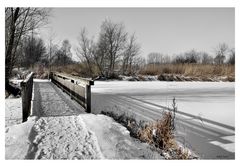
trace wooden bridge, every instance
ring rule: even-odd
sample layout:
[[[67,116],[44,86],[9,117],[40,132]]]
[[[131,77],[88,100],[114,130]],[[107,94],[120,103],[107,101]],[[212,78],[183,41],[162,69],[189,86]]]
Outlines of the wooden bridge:
[[[29,76],[21,83],[22,91],[22,108],[23,122],[25,122],[30,114],[34,116],[54,116],[73,115],[77,115],[84,112],[91,113],[91,85],[95,85],[93,80],[77,77],[75,77],[65,74],[53,72],[50,76],[50,80],[37,80],[33,81],[33,73],[29,74]]]

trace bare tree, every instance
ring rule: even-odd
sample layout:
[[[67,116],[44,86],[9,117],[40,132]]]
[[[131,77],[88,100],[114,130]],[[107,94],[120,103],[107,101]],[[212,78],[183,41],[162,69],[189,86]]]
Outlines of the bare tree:
[[[127,43],[126,49],[124,53],[123,58],[122,73],[125,74],[126,72],[131,75],[132,75],[133,69],[133,63],[134,59],[140,52],[140,46],[137,42],[136,44],[136,39],[135,34],[132,34],[130,38],[128,45]]]
[[[69,41],[69,40],[66,39],[62,41],[62,45],[61,48],[56,51],[55,56],[54,54],[55,59],[53,63],[57,64],[58,66],[61,65],[65,66],[66,65],[72,63],[72,56],[71,49],[71,45]]]
[[[76,49],[77,54],[80,59],[81,60],[86,63],[88,68],[91,75],[93,75],[93,72],[96,72],[95,67],[98,67],[98,72],[101,76],[112,77],[116,74],[115,71],[120,72],[120,68],[122,67],[123,73],[127,72],[132,73],[133,67],[136,63],[135,62],[135,58],[140,52],[140,45],[136,41],[135,34],[131,35],[128,42],[128,37],[123,24],[118,24],[113,22],[109,20],[105,20],[102,24],[99,36],[96,43],[95,42],[87,37],[87,32],[85,28],[82,29],[78,38],[78,46]]]
[[[49,69],[48,78],[50,78],[50,74],[52,69],[51,70],[53,57],[54,50],[54,46],[53,41],[56,35],[53,31],[54,30],[50,29],[49,38],[48,37],[49,42],[48,47],[48,56],[47,60]]]
[[[198,63],[200,59],[199,54],[199,52],[198,52],[193,49],[189,51],[184,53],[185,59],[185,63]]]
[[[179,55],[176,55],[174,59],[172,61],[173,64],[184,64],[185,62],[185,57],[181,54],[177,54]]]
[[[83,28],[80,33],[80,36],[78,38],[78,43],[79,47],[77,47],[76,52],[77,50],[77,54],[80,59],[82,59],[87,62],[87,63],[90,73],[91,76],[93,73],[92,67],[93,61],[93,41],[89,40],[87,37],[87,32],[85,28]]]
[[[204,64],[212,64],[213,63],[213,59],[208,53],[204,52],[202,52],[201,55],[201,63]]]
[[[69,41],[70,40],[64,39],[66,40],[63,40],[62,44],[62,48],[61,48],[63,55],[62,57],[63,65],[67,65],[65,64],[68,63],[68,59],[70,59],[71,61],[72,57],[71,49],[71,45]]]
[[[145,67],[146,63],[146,62],[145,58],[144,58],[140,56],[135,56],[133,59],[132,65],[131,69],[132,67],[131,72],[132,72],[131,75],[135,74]]]
[[[235,65],[235,48],[232,48],[230,51],[230,53],[229,58],[227,62],[229,63],[227,64]]]
[[[101,76],[107,76],[107,69],[106,71],[108,62],[107,55],[107,49],[106,44],[103,40],[103,38],[99,39],[98,43],[93,46],[95,47],[92,47],[96,49],[93,49],[94,54],[93,53],[94,60],[97,66]]]
[[[109,76],[113,75],[114,73],[116,63],[119,59],[121,55],[123,55],[127,38],[127,33],[125,32],[125,28],[123,24],[116,24],[109,20],[105,20],[102,24],[101,27],[100,36],[99,34],[98,48],[100,49],[99,53],[100,52],[106,62],[104,69],[106,69],[106,75]]]
[[[173,60],[172,62],[178,64],[191,64],[200,63],[200,52],[198,52],[193,49],[191,50],[186,52],[182,54],[177,55]]]
[[[153,53],[148,54],[148,59],[147,57],[148,64],[154,64],[154,65],[158,64],[162,64],[163,62],[163,56],[164,58],[163,54],[155,52],[151,52]]]
[[[12,68],[13,68],[15,64],[17,59],[16,54],[20,42],[23,36],[29,34],[29,32],[33,32],[33,30],[38,28],[45,24],[46,24],[46,20],[48,16],[49,11],[45,9],[39,8],[21,8],[17,7],[15,8],[11,7],[5,9],[5,46],[6,50],[5,55],[5,80],[8,85],[8,81],[11,74]]]
[[[7,88],[9,77],[11,74],[12,69],[13,65],[12,51],[14,46],[15,35],[16,27],[16,23],[19,16],[19,12],[20,8],[15,8],[17,9],[11,8],[5,10],[5,26],[6,24],[5,31],[5,45],[6,49],[5,62],[5,78],[6,76],[5,82],[6,88]]]
[[[171,62],[171,57],[168,55],[164,55],[162,61],[163,64],[170,64]]]
[[[40,62],[41,59],[45,56],[46,52],[46,48],[42,39],[41,38],[31,37],[27,36],[29,37],[25,37],[23,41],[24,43],[22,49],[23,47],[23,54],[22,65],[25,67],[33,67],[35,63]]]
[[[217,64],[223,64],[225,59],[226,59],[227,51],[228,53],[228,48],[227,44],[223,43],[220,43],[215,50],[216,56],[214,59],[214,62]]]

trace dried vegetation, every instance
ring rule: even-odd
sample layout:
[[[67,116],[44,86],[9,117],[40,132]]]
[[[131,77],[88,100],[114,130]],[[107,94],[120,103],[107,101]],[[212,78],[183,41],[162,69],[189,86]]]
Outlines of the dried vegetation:
[[[147,123],[143,121],[137,122],[135,118],[133,116],[129,116],[124,113],[124,114],[119,115],[112,112],[103,112],[102,110],[102,114],[107,115],[111,117],[118,122],[124,126],[130,131],[130,135],[140,140],[140,141],[148,143],[161,153],[166,159],[197,159],[196,155],[195,155],[187,148],[182,146],[176,141],[174,133],[176,129],[175,128],[175,115],[177,111],[176,102],[174,97],[173,101],[173,105],[172,103],[173,108],[172,110],[168,112],[164,112],[162,118],[154,122],[148,123]]]

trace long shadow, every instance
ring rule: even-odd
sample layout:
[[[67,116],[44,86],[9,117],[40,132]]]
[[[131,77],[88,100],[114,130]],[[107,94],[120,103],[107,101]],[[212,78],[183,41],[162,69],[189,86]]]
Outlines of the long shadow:
[[[204,118],[201,118],[201,121],[213,124],[218,126],[223,127],[227,129],[234,130],[235,132],[235,127],[227,125],[214,121]],[[130,96],[125,96],[131,99],[133,99],[141,102],[147,104],[162,108],[170,111],[173,111],[173,109],[171,109],[171,108],[160,105],[159,105],[149,102],[135,98],[134,98]],[[178,110],[178,114],[179,114],[190,117],[195,118],[196,118],[196,116],[188,113],[183,112]]]
[[[190,148],[196,152],[201,158],[206,159],[233,159],[235,158],[235,154],[234,152],[230,152],[226,150],[219,146],[209,143],[212,141],[217,141],[223,144],[230,144],[235,142],[224,139],[222,137],[235,135],[234,133],[230,132],[225,133],[220,130],[214,129],[215,128],[210,128],[192,123],[192,121],[178,120],[177,125],[177,126],[181,128],[176,130],[180,130],[186,132],[186,135],[178,135],[177,138],[182,140],[186,144],[188,148]],[[116,104],[117,105],[123,105],[127,108],[131,106],[132,107],[134,111],[146,110],[149,109],[146,105],[144,108],[144,103],[147,103],[143,100],[136,99],[136,100],[140,102],[139,104],[134,102],[129,99],[125,99],[123,95],[109,95],[94,93],[92,99],[94,103],[92,104],[98,105],[98,101],[100,103],[108,103],[108,105]],[[148,114],[148,118],[156,119],[157,110],[156,109],[156,114],[152,113]],[[169,109],[167,107],[150,103],[148,103],[148,104],[162,108]],[[195,119],[196,116],[189,114],[191,117],[189,118]],[[230,131],[231,130],[236,128],[230,127]],[[187,122],[183,124],[181,122]],[[200,152],[196,151],[200,149]],[[122,96],[123,98],[120,97]]]
[[[128,108],[138,112],[139,113],[153,119],[154,120],[160,119],[162,115],[162,113],[165,109],[161,107],[159,108],[161,109],[154,109],[144,105],[146,103],[139,103],[141,104],[135,103],[130,99],[128,98],[121,98],[126,96],[115,96],[111,95],[111,96],[112,97],[106,96],[110,98],[103,97],[101,98],[105,99],[105,103],[118,105],[121,106],[124,104],[124,106],[128,106]],[[178,122],[184,122],[188,124],[190,128],[196,127],[194,128],[202,129],[205,131],[207,131],[218,135],[219,136],[224,136],[227,134],[223,132],[225,131],[221,131],[215,128],[211,128],[207,126],[204,126],[204,122],[191,121],[194,120],[201,120],[201,118],[194,116],[195,117],[190,117],[190,119],[178,118],[177,116]],[[228,134],[232,134],[234,133],[230,133]]]
[[[37,133],[34,129],[34,126],[33,126],[30,132],[28,139],[31,143],[29,148],[27,154],[24,159],[35,159],[36,152],[38,148],[37,144],[33,143],[34,140],[37,135]]]

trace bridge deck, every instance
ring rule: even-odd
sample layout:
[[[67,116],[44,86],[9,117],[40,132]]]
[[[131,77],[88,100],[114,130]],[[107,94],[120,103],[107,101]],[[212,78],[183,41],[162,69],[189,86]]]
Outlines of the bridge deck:
[[[85,113],[83,107],[73,100],[65,93],[50,81],[39,81],[35,80],[34,82],[33,97],[33,104],[32,115],[35,116],[43,117],[56,116],[63,116],[78,115],[82,113]]]

